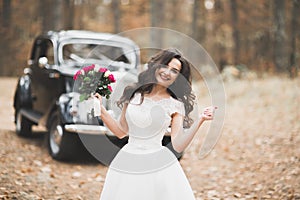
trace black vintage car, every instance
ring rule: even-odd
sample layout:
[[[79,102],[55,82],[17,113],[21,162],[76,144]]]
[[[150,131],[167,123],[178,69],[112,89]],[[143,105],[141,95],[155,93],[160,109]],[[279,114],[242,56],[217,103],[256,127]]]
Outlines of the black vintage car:
[[[139,49],[133,41],[127,38],[110,34],[70,30],[72,31],[49,32],[39,36],[35,39],[28,64],[28,68],[24,68],[24,74],[19,79],[15,93],[14,100],[16,131],[19,136],[28,136],[32,134],[32,125],[41,125],[47,128],[48,132],[47,137],[47,142],[50,155],[55,159],[64,160],[76,157],[82,151],[87,150],[100,161],[104,163],[109,163],[121,147],[127,142],[127,137],[121,140],[112,135],[100,119],[88,116],[83,119],[78,116],[78,112],[75,108],[78,102],[77,95],[74,91],[74,82],[73,77],[76,72],[85,66],[93,64],[98,64],[109,69],[115,75],[118,80],[122,80],[117,89],[121,91],[126,84],[136,80],[140,57]],[[112,102],[106,101],[104,103],[108,110],[112,110]],[[169,143],[170,137],[166,136],[164,140],[165,145]],[[112,112],[117,117],[118,113]]]

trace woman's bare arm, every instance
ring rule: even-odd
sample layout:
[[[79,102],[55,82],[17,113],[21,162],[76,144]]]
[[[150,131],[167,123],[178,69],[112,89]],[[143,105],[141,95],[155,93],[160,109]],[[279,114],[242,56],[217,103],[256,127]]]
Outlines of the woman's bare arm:
[[[123,106],[121,114],[119,120],[114,119],[102,104],[102,97],[98,94],[93,95],[98,99],[99,99],[101,107],[101,115],[99,116],[102,120],[106,126],[106,127],[110,129],[111,132],[119,138],[123,138],[123,137],[127,136],[128,128],[128,126],[126,120],[125,115],[127,108],[128,104],[126,104]]]
[[[197,120],[193,124],[189,129],[183,129],[183,122],[184,116],[178,113],[176,113],[173,115],[171,127],[171,138],[173,147],[177,152],[181,152],[188,146],[199,129],[203,123],[204,121],[213,119],[214,109],[216,109],[216,107],[207,107]]]

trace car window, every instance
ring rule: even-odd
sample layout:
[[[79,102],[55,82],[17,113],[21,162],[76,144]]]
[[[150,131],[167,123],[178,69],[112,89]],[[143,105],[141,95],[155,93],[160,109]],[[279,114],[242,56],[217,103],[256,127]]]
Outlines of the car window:
[[[54,63],[54,49],[53,45],[51,41],[47,39],[40,39],[35,42],[35,46],[34,50],[32,54],[32,59],[34,63],[38,63],[39,58],[43,57],[47,57],[48,61],[48,64],[53,65]]]
[[[124,52],[123,48],[112,46],[95,44],[75,43],[71,43],[69,44],[65,44],[63,47],[63,60],[65,63],[69,61],[83,62],[90,59],[109,62],[114,61],[122,62],[127,64],[131,64],[130,60],[128,58],[124,53]]]
[[[54,49],[53,45],[51,41],[47,40],[46,45],[46,56],[48,59],[48,64],[53,65],[55,64],[54,57]]]
[[[30,59],[32,59],[34,63],[38,63],[38,60],[42,54],[42,48],[41,44],[42,42],[41,40],[37,40],[34,45],[34,48],[32,54],[32,58]]]

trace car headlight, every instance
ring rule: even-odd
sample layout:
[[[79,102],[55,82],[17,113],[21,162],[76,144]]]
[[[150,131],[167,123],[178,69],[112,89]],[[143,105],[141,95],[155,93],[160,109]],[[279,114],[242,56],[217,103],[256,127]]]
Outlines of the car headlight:
[[[61,112],[65,119],[68,123],[76,123],[78,120],[78,110],[79,94],[72,92],[71,93],[67,93],[63,94],[59,97],[58,104],[60,108]]]

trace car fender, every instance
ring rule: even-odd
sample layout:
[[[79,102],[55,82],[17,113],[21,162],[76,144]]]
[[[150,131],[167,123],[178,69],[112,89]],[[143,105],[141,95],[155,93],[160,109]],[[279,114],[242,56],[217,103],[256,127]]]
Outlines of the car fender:
[[[49,130],[51,124],[52,117],[56,112],[58,115],[59,119],[62,124],[67,124],[74,123],[72,119],[69,117],[68,117],[66,112],[65,111],[65,105],[61,103],[58,102],[60,101],[57,101],[53,102],[46,114],[44,119],[47,119],[44,121],[43,119],[43,124],[45,124],[46,128]],[[45,122],[47,123],[44,123]]]
[[[30,108],[32,107],[32,103],[31,86],[31,79],[29,75],[28,74],[22,75],[18,81],[17,87],[14,98],[14,108],[17,109],[20,107]]]

